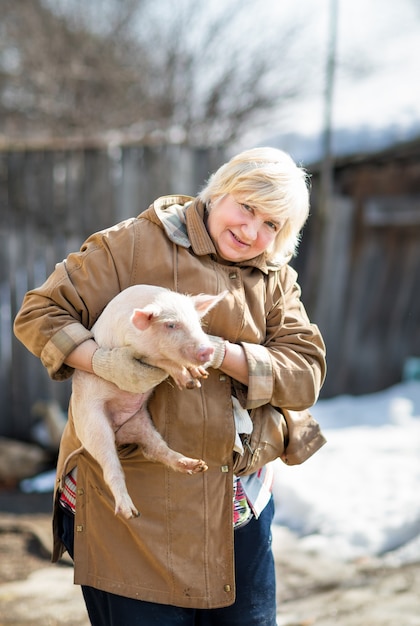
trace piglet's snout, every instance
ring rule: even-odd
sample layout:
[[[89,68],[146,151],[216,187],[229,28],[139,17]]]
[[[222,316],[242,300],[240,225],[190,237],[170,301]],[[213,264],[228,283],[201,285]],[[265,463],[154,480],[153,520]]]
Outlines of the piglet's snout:
[[[203,345],[198,348],[197,355],[198,359],[200,363],[205,363],[211,360],[212,356],[214,352],[214,347],[210,346]]]

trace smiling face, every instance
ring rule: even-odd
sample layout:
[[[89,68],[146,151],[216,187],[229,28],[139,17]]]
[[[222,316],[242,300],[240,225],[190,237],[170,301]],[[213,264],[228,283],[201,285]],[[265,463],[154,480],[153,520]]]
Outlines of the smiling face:
[[[227,261],[238,262],[249,260],[265,252],[274,240],[281,227],[279,222],[269,215],[260,213],[256,208],[242,202],[229,194],[211,203],[207,224],[208,231],[219,255]]]

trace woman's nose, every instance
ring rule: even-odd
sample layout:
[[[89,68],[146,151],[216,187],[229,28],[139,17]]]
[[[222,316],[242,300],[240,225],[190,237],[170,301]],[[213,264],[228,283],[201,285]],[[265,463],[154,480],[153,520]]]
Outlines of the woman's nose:
[[[246,235],[250,240],[254,240],[257,238],[259,229],[261,224],[258,218],[254,216],[250,216],[249,218],[243,226],[243,230]]]

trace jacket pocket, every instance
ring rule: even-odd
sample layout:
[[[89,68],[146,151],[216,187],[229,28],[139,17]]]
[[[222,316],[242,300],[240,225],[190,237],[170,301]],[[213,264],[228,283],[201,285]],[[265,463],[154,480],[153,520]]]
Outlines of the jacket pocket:
[[[244,454],[234,453],[233,471],[238,476],[250,474],[256,471],[269,462],[279,458],[287,465],[294,465],[301,464],[321,448],[326,442],[319,425],[308,410],[294,411],[283,409],[277,409],[269,404],[251,410],[250,416],[253,422],[253,430],[250,436],[243,438]]]
[[[255,472],[269,462],[283,455],[288,443],[289,437],[287,423],[281,411],[274,408],[271,404],[266,404],[251,411],[250,416],[253,423],[253,429],[252,433],[241,437],[243,442],[244,452],[242,455],[238,453],[234,453],[234,457],[233,472],[238,476],[250,474]]]

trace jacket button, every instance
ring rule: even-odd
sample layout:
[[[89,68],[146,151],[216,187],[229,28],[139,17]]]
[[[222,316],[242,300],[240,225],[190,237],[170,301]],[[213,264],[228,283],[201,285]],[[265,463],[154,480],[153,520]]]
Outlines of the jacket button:
[[[229,466],[227,465],[222,465],[221,468],[221,472],[224,473],[228,473],[229,471]]]
[[[79,488],[78,490],[77,488],[77,494],[81,496],[84,495],[84,490],[83,488]]]
[[[235,272],[230,272],[229,274],[229,278],[232,279],[236,279],[237,277],[237,273]]]
[[[227,584],[225,585],[224,586],[224,591],[228,593],[229,592],[231,591],[231,585]]]
[[[76,528],[76,532],[83,532],[84,528],[83,525],[77,525]]]

